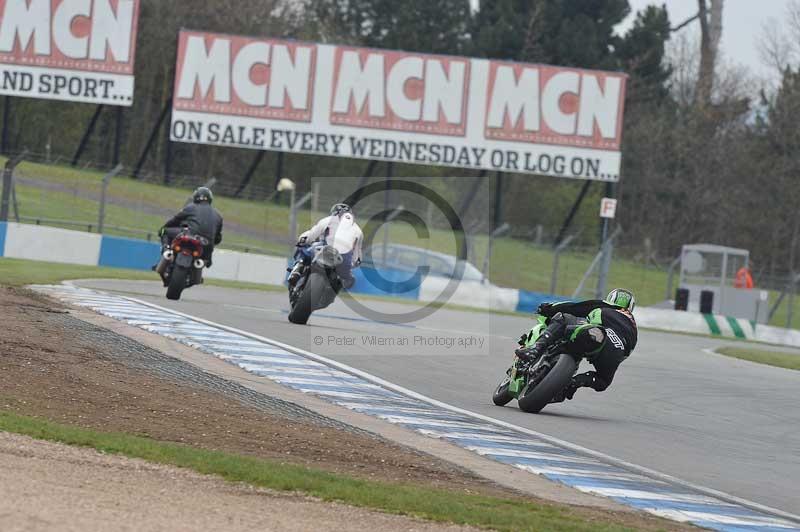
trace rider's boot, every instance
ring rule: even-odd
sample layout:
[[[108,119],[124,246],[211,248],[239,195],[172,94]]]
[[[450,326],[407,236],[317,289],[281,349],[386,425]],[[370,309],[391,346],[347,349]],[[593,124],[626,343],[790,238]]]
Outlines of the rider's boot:
[[[526,362],[529,362],[537,359],[544,354],[547,350],[556,340],[561,328],[561,323],[551,323],[538,339],[532,347],[516,349],[515,353],[520,359]]]
[[[577,390],[583,387],[588,387],[596,389],[596,372],[592,371],[573,376],[569,384],[564,389],[551,399],[550,403],[559,403],[568,400],[572,400]]]

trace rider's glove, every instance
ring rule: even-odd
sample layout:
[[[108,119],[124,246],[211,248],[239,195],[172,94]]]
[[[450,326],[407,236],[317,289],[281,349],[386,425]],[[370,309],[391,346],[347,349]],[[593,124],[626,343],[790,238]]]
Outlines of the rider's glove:
[[[554,305],[550,303],[541,303],[537,309],[536,313],[540,315],[548,317],[553,314],[552,310]]]
[[[165,235],[166,231],[166,227],[161,227],[158,234],[159,237],[163,237]]]
[[[305,236],[303,236],[298,239],[297,246],[300,247],[305,245],[307,241],[307,237]]]
[[[531,362],[537,359],[541,354],[541,350],[536,346],[531,347],[523,347],[519,349],[515,350],[515,355],[525,362]]]

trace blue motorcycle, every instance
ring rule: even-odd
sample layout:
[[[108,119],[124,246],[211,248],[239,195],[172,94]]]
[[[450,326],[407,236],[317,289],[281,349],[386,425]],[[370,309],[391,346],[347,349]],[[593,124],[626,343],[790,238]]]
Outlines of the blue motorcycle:
[[[341,265],[343,261],[341,254],[334,248],[322,242],[316,242],[306,246],[300,246],[295,256],[297,262],[290,277],[289,288],[289,298],[291,309],[288,316],[290,322],[296,324],[306,324],[309,318],[314,311],[328,307],[333,303],[342,285],[336,270],[337,266]]]

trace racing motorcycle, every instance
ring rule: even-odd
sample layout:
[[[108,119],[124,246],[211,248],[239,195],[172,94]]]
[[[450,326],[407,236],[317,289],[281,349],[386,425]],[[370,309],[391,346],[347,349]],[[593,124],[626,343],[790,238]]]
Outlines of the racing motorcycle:
[[[191,233],[186,229],[177,235],[169,245],[165,244],[162,248],[162,256],[156,271],[160,274],[167,289],[166,298],[172,300],[179,300],[185,289],[203,282],[202,271],[206,265],[203,258],[204,248],[209,244],[205,238]]]
[[[291,309],[288,316],[289,322],[297,324],[306,324],[309,318],[313,312],[327,307],[333,303],[342,285],[335,268],[344,262],[341,254],[333,247],[321,242],[316,242],[306,246],[299,247],[299,253],[298,257],[303,259],[300,277],[294,285],[289,284],[289,298]]]
[[[512,365],[507,371],[505,379],[498,385],[493,394],[494,405],[503,406],[517,398],[519,408],[524,412],[538,413],[555,397],[567,387],[577,370],[582,357],[565,353],[563,349],[566,339],[554,342],[543,355],[534,360],[526,362],[515,355]],[[536,316],[537,322],[525,339],[525,344],[521,347],[532,347],[541,334],[547,329],[546,318],[542,316]]]

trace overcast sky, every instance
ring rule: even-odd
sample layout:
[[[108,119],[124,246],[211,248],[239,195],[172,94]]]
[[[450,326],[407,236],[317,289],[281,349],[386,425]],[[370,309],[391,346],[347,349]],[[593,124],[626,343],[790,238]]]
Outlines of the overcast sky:
[[[766,77],[772,74],[760,61],[756,43],[764,24],[769,24],[771,19],[779,23],[785,12],[787,4],[792,0],[726,0],[724,6],[722,49],[727,60],[747,66],[759,77]],[[659,5],[666,4],[672,25],[677,25],[698,12],[698,0],[628,0],[633,14],[617,28],[619,33],[623,33],[632,23],[636,12],[651,4]],[[696,23],[682,31],[699,31]],[[479,0],[471,0],[473,7],[477,6]]]
[[[787,4],[792,0],[726,0],[724,4],[723,19],[723,32],[721,48],[727,60],[736,63],[742,64],[750,68],[754,74],[762,78],[772,74],[760,61],[757,45],[764,24],[770,24],[771,19],[779,23],[785,12]],[[642,9],[651,4],[666,4],[673,27],[697,13],[698,9],[698,0],[628,0],[633,13]],[[623,33],[631,25],[634,18],[633,14],[618,28],[618,32]],[[694,24],[686,30],[699,31],[698,25]]]

